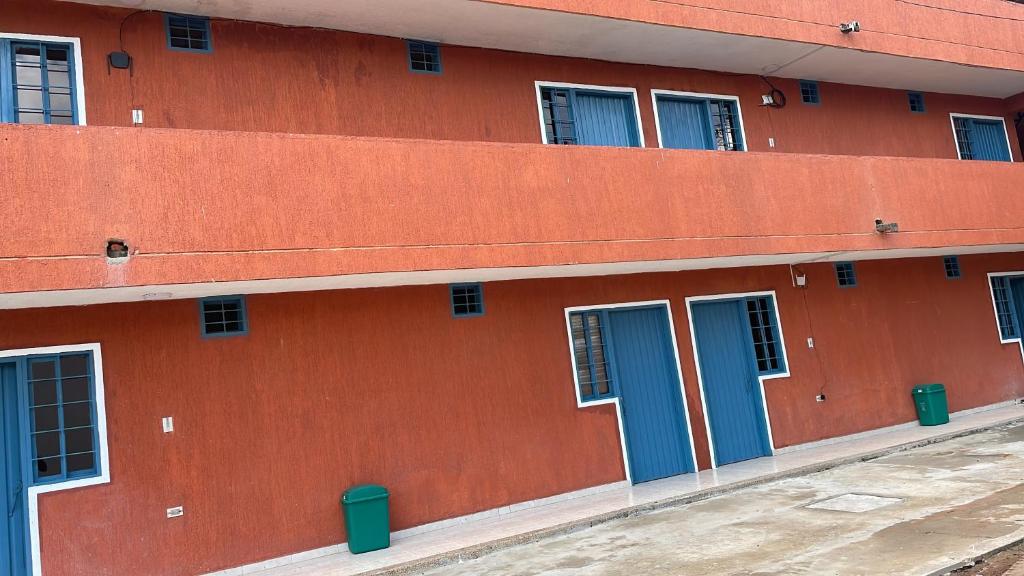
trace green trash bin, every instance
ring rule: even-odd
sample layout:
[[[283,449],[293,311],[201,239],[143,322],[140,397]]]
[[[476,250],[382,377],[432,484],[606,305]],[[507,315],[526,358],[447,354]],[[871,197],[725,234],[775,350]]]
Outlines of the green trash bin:
[[[348,547],[351,553],[358,554],[388,548],[390,544],[388,493],[387,489],[378,485],[362,485],[352,487],[344,492],[341,501],[348,539]]]
[[[933,426],[949,423],[948,407],[945,389],[942,384],[935,383],[916,386],[912,392],[920,424],[924,426]]]

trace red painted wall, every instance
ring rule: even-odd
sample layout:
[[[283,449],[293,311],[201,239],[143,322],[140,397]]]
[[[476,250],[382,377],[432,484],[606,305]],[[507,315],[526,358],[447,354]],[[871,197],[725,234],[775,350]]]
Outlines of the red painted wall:
[[[212,21],[213,53],[194,54],[168,50],[160,12],[137,12],[44,0],[6,0],[0,16],[0,31],[82,37],[89,124],[129,126],[132,107],[145,109],[147,127],[166,127],[509,142],[541,142],[534,82],[540,80],[631,87],[637,88],[647,146],[657,146],[651,88],[739,95],[750,150],[768,150],[768,137],[774,137],[780,152],[956,158],[948,112],[1003,116],[1009,113],[1001,99],[926,94],[928,114],[910,114],[905,91],[822,84],[822,106],[801,105],[796,80],[775,79],[791,100],[786,109],[770,111],[759,106],[767,87],[755,76],[613,63],[451,46],[443,47],[444,74],[436,76],[408,72],[404,40],[334,31],[293,28],[226,20]],[[134,74],[106,70],[106,54],[119,48],[118,31],[123,21],[123,47],[134,56]],[[1019,157],[1015,134],[1014,155]]]
[[[112,484],[41,496],[42,554],[48,576],[161,574],[190,575],[337,543],[343,539],[337,497],[346,486],[361,482],[382,482],[392,490],[395,529],[623,479],[616,418],[611,407],[576,408],[563,308],[569,306],[670,299],[700,467],[709,463],[684,297],[772,289],[776,291],[792,377],[768,382],[765,388],[778,447],[914,420],[909,391],[914,384],[937,381],[947,384],[952,411],[1013,399],[1024,394],[1024,372],[1019,346],[999,344],[985,272],[1024,269],[1024,255],[963,256],[963,280],[946,281],[940,258],[858,262],[859,287],[839,290],[829,264],[807,265],[808,289],[792,288],[787,266],[590,278],[499,282],[486,285],[487,313],[481,318],[452,320],[445,286],[434,286],[248,296],[250,334],[237,338],[201,339],[194,300],[0,312],[0,349],[91,342],[103,344]],[[165,508],[183,503],[185,517],[167,521]],[[175,417],[175,433],[161,434],[160,417]],[[813,352],[803,344],[810,335],[816,340]],[[829,400],[814,402],[821,391]]]
[[[9,221],[0,231],[0,293],[389,272],[649,261],[719,257],[1024,244],[1023,166],[1019,164],[928,159],[880,158],[452,142],[100,127],[0,126],[3,154],[12,161],[0,183]],[[134,254],[127,263],[109,265],[103,252],[110,237],[126,239]],[[880,217],[900,224],[900,234],[877,235],[873,219]],[[56,164],[39,149],[62,159]]]

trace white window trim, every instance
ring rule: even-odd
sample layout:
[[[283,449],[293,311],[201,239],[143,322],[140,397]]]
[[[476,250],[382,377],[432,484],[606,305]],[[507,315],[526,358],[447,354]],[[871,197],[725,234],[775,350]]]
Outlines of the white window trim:
[[[737,117],[740,134],[743,142],[743,152],[748,150],[747,142],[748,142],[743,119],[740,101],[738,96],[717,94],[676,91],[660,89],[652,89],[651,96],[655,119],[658,147],[664,148],[660,123],[660,112],[658,104],[658,96],[670,96],[686,98],[691,98],[715,100],[728,100],[735,103],[737,111]]]
[[[1014,163],[1013,150],[1009,137],[1009,132],[1007,129],[1005,117],[956,113],[950,113],[950,121],[958,160],[963,160],[960,149],[960,145],[957,134],[955,120],[957,118],[968,118],[1001,122],[1006,140],[1007,149],[1009,154],[1009,162]]]
[[[636,88],[566,83],[561,82],[541,81],[537,80],[535,84],[535,88],[539,125],[542,143],[549,144],[546,133],[543,111],[543,104],[541,92],[541,88],[557,88],[591,90],[626,94],[631,97],[634,107],[634,118],[638,135],[639,148],[646,147],[639,106],[638,94]]]
[[[699,469],[690,419],[674,321],[669,300],[653,300],[610,304],[567,307],[564,310],[567,334],[573,377],[573,386],[578,408],[611,404],[615,405],[620,441],[621,456],[627,482],[632,483],[628,454],[628,449],[624,433],[624,424],[619,397],[608,398],[583,402],[581,397],[571,324],[571,314],[577,312],[641,307],[664,307],[668,320],[673,352],[682,401],[682,407],[691,454],[694,473],[699,473]]]
[[[1006,344],[1017,343],[1022,345],[1022,359],[1024,359],[1024,343],[1021,336],[1005,339],[1002,336],[1002,332],[999,325],[998,310],[996,303],[991,281],[995,277],[1024,277],[1024,271],[1011,271],[1007,272],[993,272],[987,274],[987,287],[992,305],[993,315],[997,335],[1001,344]],[[1012,300],[1009,305],[1014,306]],[[1018,332],[1022,328],[1018,326]]]
[[[75,73],[75,89],[77,125],[87,126],[85,99],[84,71],[80,38],[76,37],[53,36],[45,35],[14,33],[0,32],[0,39],[19,40],[73,44],[73,53]]]
[[[785,371],[767,375],[758,375],[759,386],[763,407],[763,415],[772,456],[776,454],[776,450],[764,385],[767,380],[783,378],[789,378],[791,374],[790,360],[785,341],[782,319],[779,310],[778,299],[774,290],[766,291],[694,296],[685,298],[692,347],[703,413],[711,458],[712,470],[718,467],[714,446],[714,439],[711,431],[703,380],[693,318],[692,304],[718,300],[737,300],[752,297],[771,296],[776,319],[780,345],[785,363]]]
[[[0,359],[33,355],[44,355],[86,351],[92,353],[94,377],[94,393],[96,401],[96,414],[97,444],[96,449],[99,455],[99,475],[91,477],[28,487],[26,491],[28,506],[30,553],[33,576],[42,576],[42,564],[40,556],[40,529],[38,511],[38,496],[41,494],[110,483],[110,476],[103,368],[100,343],[6,350],[0,351]]]

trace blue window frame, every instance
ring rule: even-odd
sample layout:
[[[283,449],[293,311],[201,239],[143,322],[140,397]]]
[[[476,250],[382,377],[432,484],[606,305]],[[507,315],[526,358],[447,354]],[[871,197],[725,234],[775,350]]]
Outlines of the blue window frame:
[[[606,335],[607,316],[605,312],[596,310],[570,313],[570,327],[580,395],[581,401],[590,401],[615,396]]]
[[[926,109],[924,95],[918,92],[908,92],[908,102],[911,113],[925,113]]]
[[[201,333],[205,337],[222,337],[246,334],[248,330],[248,322],[244,296],[237,295],[233,296],[212,297],[199,300]]]
[[[785,362],[783,357],[773,299],[767,296],[747,298],[746,303],[757,367],[760,375],[774,374],[786,371]]]
[[[960,264],[957,256],[947,256],[943,258],[945,274],[947,279],[958,279],[961,277]]]
[[[477,283],[468,283],[464,284],[453,284],[449,286],[450,297],[452,316],[458,318],[480,316],[484,314],[484,310],[483,289],[481,284]]]
[[[1014,300],[1009,278],[1005,276],[994,276],[990,281],[1001,338],[1005,340],[1020,337],[1018,321],[1013,303]]]
[[[407,45],[409,70],[417,73],[438,74],[442,74],[442,65],[440,48],[437,44],[414,40],[408,40]]]
[[[678,149],[699,149],[729,151],[744,151],[744,142],[737,100],[658,94],[656,98],[656,111],[658,118],[662,147]]]
[[[69,43],[10,40],[0,39],[0,121],[29,124],[75,124],[79,123],[78,112],[74,45]]]
[[[209,18],[200,16],[165,13],[164,17],[168,48],[173,50],[204,53],[212,52],[212,37]]]
[[[29,424],[28,454],[31,458],[32,479],[37,484],[50,483],[92,476],[99,474],[98,440],[93,355],[88,352],[71,352],[62,354],[31,356],[26,358],[26,404],[24,413]]]
[[[835,264],[835,271],[838,284],[841,287],[854,287],[857,285],[857,281],[854,263],[850,262],[840,262]]]
[[[607,90],[553,87],[540,87],[540,93],[542,118],[544,126],[544,142],[550,144],[640,147],[640,138],[635,111],[635,99],[631,93]]]
[[[802,80],[799,82],[801,98],[802,102],[806,104],[818,105],[821,103],[820,96],[819,86],[816,81]]]
[[[953,115],[954,133],[960,159],[967,160],[982,160],[1011,162],[1012,158],[1010,151],[1004,122],[1000,119],[960,116]]]

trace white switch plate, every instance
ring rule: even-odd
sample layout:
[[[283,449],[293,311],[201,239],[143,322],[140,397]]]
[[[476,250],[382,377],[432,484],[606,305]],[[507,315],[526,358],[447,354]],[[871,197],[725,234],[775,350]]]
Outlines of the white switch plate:
[[[143,124],[144,117],[144,113],[142,109],[132,109],[132,121],[134,125],[139,125]]]
[[[173,417],[162,417],[162,428],[164,433],[169,433],[174,430]]]
[[[813,337],[808,337],[807,340],[807,345],[809,349],[813,349],[815,345]]]
[[[768,141],[769,143],[769,147],[771,148],[775,148],[775,139],[772,137],[770,137]]]
[[[183,516],[184,513],[183,506],[178,506],[176,507],[168,508],[166,512],[167,514],[167,518],[174,518]]]

